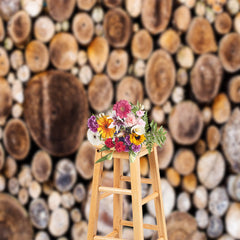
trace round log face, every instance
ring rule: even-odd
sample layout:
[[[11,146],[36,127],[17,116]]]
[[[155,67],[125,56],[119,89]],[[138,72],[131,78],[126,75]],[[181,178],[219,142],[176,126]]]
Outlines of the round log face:
[[[42,148],[53,155],[58,156],[64,156],[73,153],[79,146],[85,135],[87,125],[88,107],[87,98],[83,86],[73,75],[59,71],[50,71],[35,76],[28,84],[25,93],[24,116],[31,134],[35,142]]]
[[[0,194],[0,226],[1,240],[13,240],[17,239],[32,240],[33,238],[33,233],[32,226],[31,224],[28,216],[24,209],[17,200],[10,196],[6,194]]]

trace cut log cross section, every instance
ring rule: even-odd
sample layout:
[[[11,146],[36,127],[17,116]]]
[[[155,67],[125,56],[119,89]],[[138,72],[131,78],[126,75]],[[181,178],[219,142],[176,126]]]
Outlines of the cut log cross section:
[[[108,187],[102,186],[102,181],[103,161],[94,165],[94,169],[92,187],[92,193],[89,220],[87,240],[97,240],[118,239],[124,240],[122,234],[122,227],[125,226],[134,228],[134,239],[142,240],[144,239],[143,228],[157,231],[158,235],[158,240],[167,240],[167,234],[165,217],[164,213],[163,202],[160,178],[157,151],[157,147],[155,144],[149,157],[150,172],[151,178],[141,178],[140,173],[140,157],[147,154],[147,149],[143,147],[134,162],[130,162],[130,176],[123,176],[123,164],[122,159],[129,159],[129,153],[123,153],[113,152],[114,171],[113,187]],[[100,200],[111,195],[113,194],[113,231],[105,236],[100,236],[96,235],[97,231],[97,223],[99,208],[99,204]],[[143,224],[143,215],[142,206],[152,200],[154,200],[156,215],[157,225],[147,224]],[[130,195],[132,198],[133,221],[129,221],[123,220],[122,212],[123,202],[123,195]],[[152,184],[153,193],[147,196],[142,199],[141,187],[141,183]],[[97,147],[95,154],[95,162],[103,156],[107,155],[109,151],[99,152],[99,147]],[[123,188],[123,182],[131,182],[131,189],[127,189]]]

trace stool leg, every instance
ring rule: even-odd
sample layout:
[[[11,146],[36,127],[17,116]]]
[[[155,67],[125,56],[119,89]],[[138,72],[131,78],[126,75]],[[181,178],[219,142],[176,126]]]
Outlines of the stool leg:
[[[99,206],[100,200],[99,195],[100,197],[99,187],[101,183],[102,177],[103,166],[103,162],[101,162],[94,165],[93,179],[92,184],[92,191],[90,209],[89,218],[88,229],[87,240],[93,240],[93,239],[97,232],[97,226],[99,210]],[[102,155],[101,152],[97,152],[96,150],[95,157],[95,162],[99,159],[100,159]]]
[[[138,156],[133,163],[131,161],[130,164],[131,184],[132,196],[132,206],[133,218],[134,238],[136,240],[144,240],[143,229],[143,222],[142,203],[141,183],[140,168],[140,160]]]
[[[122,219],[123,198],[123,195],[121,194],[114,194],[113,199],[113,229],[117,231],[118,232],[117,236],[118,238],[122,238],[122,226],[120,223],[120,222]],[[116,158],[114,158],[114,186],[112,187],[121,188],[122,188],[123,184],[123,183],[120,179],[120,177],[122,174],[123,173],[122,162],[120,159]]]
[[[159,194],[159,196],[158,197],[154,199],[156,212],[156,217],[158,228],[158,237],[161,239],[162,236],[164,240],[167,240],[167,238],[166,223],[165,218],[163,204],[162,197],[162,193],[160,179],[159,167],[158,162],[157,149],[155,146],[154,148],[150,155],[149,156],[150,170],[150,174],[153,181],[152,187],[154,192],[158,192]]]

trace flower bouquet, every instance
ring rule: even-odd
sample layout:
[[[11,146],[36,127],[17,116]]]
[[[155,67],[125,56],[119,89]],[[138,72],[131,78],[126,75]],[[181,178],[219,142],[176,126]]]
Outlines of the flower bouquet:
[[[164,143],[166,139],[165,132],[162,126],[158,129],[157,124],[153,120],[149,125],[147,111],[144,110],[144,106],[139,103],[136,105],[130,103],[126,100],[121,100],[114,104],[113,108],[108,115],[101,113],[98,115],[92,115],[88,120],[88,130],[87,135],[89,142],[95,146],[104,145],[99,151],[103,151],[110,150],[111,152],[98,160],[96,163],[106,160],[112,160],[113,154],[114,151],[121,152],[129,152],[129,159],[132,163],[134,161],[140,151],[143,144],[145,144],[147,149],[150,155],[154,143],[156,143],[161,147]]]

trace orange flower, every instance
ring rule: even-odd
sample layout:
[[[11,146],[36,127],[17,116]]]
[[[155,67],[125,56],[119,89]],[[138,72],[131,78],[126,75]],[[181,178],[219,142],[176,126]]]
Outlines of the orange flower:
[[[105,116],[105,115],[103,116],[97,120],[98,126],[99,124],[98,130],[101,135],[101,137],[105,139],[106,138],[112,138],[114,134],[115,130],[115,126],[114,128],[109,128],[110,125],[113,121],[113,119],[109,118],[110,119],[106,118],[109,116]]]

